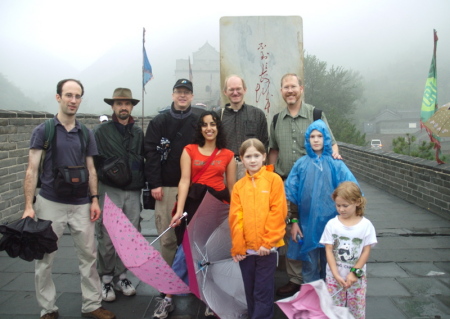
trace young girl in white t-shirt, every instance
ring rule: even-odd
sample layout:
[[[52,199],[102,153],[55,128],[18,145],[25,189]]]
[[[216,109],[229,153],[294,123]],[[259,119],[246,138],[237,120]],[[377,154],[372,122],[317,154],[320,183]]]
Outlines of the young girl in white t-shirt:
[[[376,234],[375,230],[371,222],[363,216],[366,201],[357,185],[352,182],[343,182],[333,192],[332,197],[335,202],[336,208],[339,215],[329,221],[319,242],[325,246],[327,260],[326,279],[328,289],[336,306],[347,306],[356,319],[361,319],[365,318],[365,299],[367,286],[366,269],[366,263],[369,257],[371,248],[377,243]]]

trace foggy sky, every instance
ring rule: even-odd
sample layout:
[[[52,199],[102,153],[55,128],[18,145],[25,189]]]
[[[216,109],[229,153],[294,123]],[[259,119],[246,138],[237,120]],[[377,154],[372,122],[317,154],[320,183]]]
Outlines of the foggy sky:
[[[440,66],[448,67],[450,52],[450,27],[448,21],[450,1],[446,0],[423,1],[381,0],[360,1],[356,0],[341,0],[307,1],[303,0],[273,1],[221,1],[213,4],[209,1],[164,1],[160,2],[131,0],[121,3],[99,0],[94,1],[20,0],[1,0],[0,5],[0,39],[3,53],[0,53],[0,71],[29,97],[43,101],[46,96],[54,100],[46,111],[55,111],[54,88],[58,80],[68,77],[82,78],[87,90],[95,90],[103,81],[111,87],[103,93],[108,98],[116,86],[139,88],[142,59],[142,27],[146,28],[146,47],[155,78],[146,86],[146,105],[155,110],[170,103],[176,59],[185,59],[207,42],[219,51],[219,18],[225,16],[272,15],[285,16],[298,15],[302,17],[304,46],[306,53],[316,55],[320,60],[360,72],[365,76],[377,71],[383,66],[409,58],[423,74],[421,81],[425,84],[432,53],[432,30],[437,29],[439,38],[438,49],[438,75]],[[107,82],[119,64],[125,64],[137,72],[136,80],[130,83]],[[40,57],[49,54],[53,59],[46,67],[47,72],[43,72]],[[102,65],[105,71],[90,75],[87,70],[95,64]],[[111,52],[123,51],[124,60],[107,59]],[[108,110],[101,99],[95,111]],[[139,98],[142,93],[137,89],[132,92]],[[127,53],[136,52],[131,59]],[[14,52],[13,58],[6,54]]]

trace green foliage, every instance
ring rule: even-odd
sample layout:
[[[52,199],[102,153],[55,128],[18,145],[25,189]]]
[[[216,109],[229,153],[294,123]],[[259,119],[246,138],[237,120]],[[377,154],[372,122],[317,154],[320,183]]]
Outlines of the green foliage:
[[[369,143],[366,140],[366,134],[361,133],[356,127],[356,125],[349,120],[341,117],[334,120],[333,125],[330,123],[334,135],[336,140],[355,145],[365,146]]]
[[[315,55],[306,55],[304,60],[305,70],[305,101],[324,111],[327,117],[328,122],[336,140],[362,146],[366,144],[365,139],[365,135],[358,130],[353,122],[352,117],[358,104],[362,101],[364,91],[362,83],[362,78],[359,73],[339,67],[332,66],[329,69],[326,62],[320,61]]]
[[[416,141],[416,137],[415,136],[411,136],[407,133],[405,138],[401,136],[396,138],[392,141],[393,152],[400,154],[409,155],[411,154],[411,144],[415,142]]]
[[[406,134],[406,138],[401,136],[396,138],[392,141],[393,148],[393,152],[397,153],[430,160],[435,160],[434,147],[435,143],[423,141],[416,144],[416,138],[414,135]],[[446,156],[441,156],[441,160],[444,161],[446,160]]]

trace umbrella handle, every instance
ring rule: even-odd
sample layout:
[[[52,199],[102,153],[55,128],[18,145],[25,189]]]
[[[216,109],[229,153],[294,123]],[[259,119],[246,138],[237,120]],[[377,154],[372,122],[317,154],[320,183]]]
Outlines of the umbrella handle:
[[[343,290],[343,287],[342,287],[332,295],[330,296],[333,297]]]
[[[202,270],[205,266],[207,266],[219,263],[226,262],[232,260],[232,258],[229,258],[225,259],[213,262],[206,261],[204,262],[199,264],[200,268],[196,273],[197,273]],[[278,268],[279,254],[277,248],[273,247],[274,248],[270,249],[270,253],[276,253],[277,255],[277,266]],[[256,255],[256,250],[254,253],[250,253],[245,255],[246,256],[251,256]]]
[[[149,244],[151,245],[158,240],[168,231],[177,223],[174,223],[171,225],[155,239]],[[181,220],[186,217],[187,217],[188,213],[186,212],[184,212],[180,218],[177,220]]]

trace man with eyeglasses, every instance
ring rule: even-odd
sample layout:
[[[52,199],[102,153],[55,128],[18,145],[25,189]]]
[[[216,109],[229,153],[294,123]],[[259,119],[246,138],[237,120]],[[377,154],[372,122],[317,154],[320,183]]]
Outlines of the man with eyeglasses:
[[[192,143],[198,119],[197,115],[192,112],[191,103],[193,99],[193,87],[192,82],[186,79],[178,79],[173,88],[171,110],[160,114],[149,122],[144,141],[144,149],[146,161],[145,170],[145,175],[155,201],[155,222],[158,234],[160,234],[169,227],[172,218],[171,213],[175,203],[178,190],[178,184],[181,178],[180,159],[183,150],[186,145]],[[160,238],[161,255],[168,264],[172,265],[177,248],[177,241],[175,233],[172,228]],[[163,298],[159,298],[153,317],[163,319],[167,317],[169,312],[174,310],[171,295],[167,295]]]
[[[261,109],[245,103],[244,99],[247,89],[245,82],[242,78],[236,75],[230,75],[225,79],[223,91],[230,103],[226,104],[221,113],[222,126],[226,135],[226,147],[234,152],[237,165],[237,181],[245,175],[245,169],[240,160],[239,153],[239,148],[244,141],[250,138],[257,138],[262,142],[267,150],[269,141],[267,121],[264,113]]]
[[[326,117],[324,113],[315,109],[315,107],[302,101],[304,89],[301,79],[297,75],[292,73],[288,73],[283,76],[281,80],[281,94],[286,103],[287,107],[277,114],[274,117],[270,127],[269,160],[269,164],[275,164],[275,171],[285,180],[288,176],[294,164],[298,159],[306,154],[306,150],[304,146],[304,135],[307,128],[317,117],[321,119],[328,125]],[[286,270],[289,278],[289,282],[277,290],[276,295],[283,297],[288,297],[299,291],[301,285],[303,281],[302,274],[302,261],[300,261],[286,258]],[[288,202],[289,213],[289,217],[291,221],[287,227],[286,233],[285,242],[289,244],[289,236],[295,241],[297,236],[303,237],[299,225],[299,219],[297,206]],[[338,151],[338,146],[330,129],[331,139],[332,137],[333,158],[338,159],[342,159]]]
[[[102,300],[100,279],[96,269],[97,248],[94,235],[95,231],[95,222],[100,216],[101,212],[98,201],[97,182],[97,177],[94,165],[93,156],[97,155],[97,147],[93,133],[76,120],[76,115],[84,93],[84,88],[80,81],[72,79],[64,79],[57,84],[56,99],[59,105],[59,110],[52,122],[46,122],[39,125],[33,130],[30,142],[29,160],[24,182],[25,209],[22,217],[38,218],[52,221],[52,229],[60,239],[67,225],[73,238],[79,262],[79,268],[81,279],[82,303],[81,313],[83,317],[103,319],[111,319],[116,317],[113,313],[101,307]],[[41,308],[41,319],[55,319],[59,317],[58,308],[55,304],[57,296],[55,287],[52,277],[52,267],[56,252],[49,254],[45,254],[42,260],[36,260],[35,267],[35,284],[37,301]],[[62,168],[66,173],[71,174],[70,168],[78,170],[89,177],[83,184],[83,192],[74,191],[70,183],[56,183],[58,167]],[[41,188],[34,205],[34,197],[37,186],[41,158],[43,158],[42,169],[40,173]],[[47,127],[49,123],[55,127],[51,142],[46,133]],[[68,189],[71,195],[62,194],[61,189]]]

